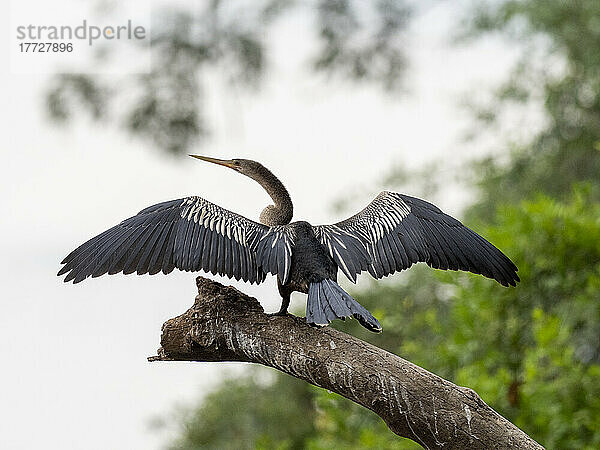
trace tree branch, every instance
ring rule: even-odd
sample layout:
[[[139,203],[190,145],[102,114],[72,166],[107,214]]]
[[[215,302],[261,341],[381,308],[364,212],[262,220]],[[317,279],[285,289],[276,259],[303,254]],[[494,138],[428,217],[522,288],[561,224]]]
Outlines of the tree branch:
[[[263,364],[343,396],[373,411],[380,416],[394,433],[413,440],[427,449],[437,448],[454,449],[543,449],[540,445],[482,401],[473,390],[455,385],[393,354],[330,327],[313,329],[301,317],[267,315],[257,300],[236,290],[204,278],[197,277],[198,295],[193,306],[183,314],[167,321],[162,328],[161,347],[151,361],[239,361]]]

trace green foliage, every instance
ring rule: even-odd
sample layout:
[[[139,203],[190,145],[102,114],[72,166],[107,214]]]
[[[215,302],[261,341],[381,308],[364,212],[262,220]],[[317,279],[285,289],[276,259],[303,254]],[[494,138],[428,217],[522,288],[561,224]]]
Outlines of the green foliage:
[[[253,371],[250,375],[239,379],[230,379],[223,382],[220,388],[203,399],[200,408],[188,410],[173,417],[173,421],[180,429],[178,438],[170,448],[181,450],[206,449],[278,449],[283,450],[304,448],[302,443],[315,433],[314,394],[303,381],[278,375],[272,381],[270,376],[265,379],[265,371]]]
[[[569,334],[570,328],[565,326],[561,316],[545,314],[541,309],[535,309],[532,316],[535,347],[528,350],[525,356],[524,364],[521,406],[514,420],[517,425],[527,424],[534,427],[534,433],[539,435],[548,448],[586,448],[591,449],[600,447],[600,364],[584,364],[577,358]]]
[[[600,140],[600,54],[597,50],[600,46],[600,3],[596,0],[565,1],[561,0],[504,0],[490,2],[477,2],[467,28],[471,37],[479,37],[485,34],[502,32],[520,43],[526,43],[527,49],[513,74],[497,91],[488,105],[478,105],[478,114],[484,119],[481,124],[486,128],[495,125],[504,114],[514,118],[518,105],[529,105],[531,101],[541,103],[547,124],[529,143],[513,142],[514,147],[507,165],[506,155],[481,161],[475,165],[473,181],[480,187],[479,198],[471,212],[489,220],[493,217],[498,202],[516,202],[539,191],[561,198],[568,194],[573,181],[590,181],[593,199],[600,200],[600,185],[597,180],[600,169],[600,152],[597,147]]]
[[[600,204],[591,202],[589,189],[578,189],[567,204],[545,197],[517,206],[504,207],[498,214],[498,226],[487,230],[485,234],[515,259],[523,282],[515,289],[499,290],[482,278],[473,278],[461,284],[453,303],[452,320],[454,330],[449,334],[450,340],[444,347],[450,361],[458,361],[454,379],[475,389],[489,403],[533,436],[551,448],[593,448],[600,438],[598,390],[600,385],[599,347],[600,325]],[[574,415],[581,416],[581,420],[573,420]]]
[[[598,390],[600,385],[600,301],[600,204],[591,202],[589,189],[578,189],[570,202],[559,202],[546,197],[501,209],[497,218],[498,226],[487,230],[486,235],[513,257],[519,267],[522,282],[517,288],[498,291],[483,279],[472,279],[460,286],[454,301],[452,322],[456,325],[448,343],[451,359],[459,361],[454,379],[473,388],[489,403],[549,448],[594,448],[600,439]]]

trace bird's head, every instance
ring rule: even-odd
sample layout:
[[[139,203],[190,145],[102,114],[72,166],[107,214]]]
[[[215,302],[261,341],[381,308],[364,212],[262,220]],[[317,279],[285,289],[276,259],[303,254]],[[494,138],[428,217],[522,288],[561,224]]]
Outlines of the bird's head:
[[[199,155],[188,155],[201,160],[220,165],[230,168],[240,173],[253,178],[255,174],[264,168],[261,164],[255,161],[246,159],[232,159],[228,160],[220,159]]]
[[[285,187],[269,170],[259,163],[255,161],[246,159],[234,159],[226,160],[198,155],[188,155],[198,159],[230,168],[258,182],[272,199],[274,204],[266,207],[261,214],[260,219],[261,223],[271,226],[288,224],[291,220],[293,215],[293,205]]]

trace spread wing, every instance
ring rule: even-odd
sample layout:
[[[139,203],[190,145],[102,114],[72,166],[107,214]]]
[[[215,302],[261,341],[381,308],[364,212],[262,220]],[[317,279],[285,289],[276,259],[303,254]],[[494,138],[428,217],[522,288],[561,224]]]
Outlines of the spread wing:
[[[263,270],[274,275],[277,273],[282,284],[286,283],[288,279],[290,271],[294,241],[295,236],[292,230],[286,225],[270,227],[260,239],[256,247],[256,257]]]
[[[350,218],[332,225],[315,226],[315,233],[334,260],[350,280],[355,281],[357,274],[366,269],[373,277],[380,278],[408,268],[414,263],[423,262],[436,269],[465,270],[491,278],[506,286],[515,285],[519,280],[517,268],[511,260],[485,239],[429,202],[402,194],[383,191],[365,209]]]
[[[288,236],[274,231],[269,227],[243,217],[199,197],[194,196],[165,202],[146,208],[137,214],[84,243],[68,255],[62,262],[63,266],[58,275],[67,274],[65,281],[79,282],[90,276],[95,277],[105,274],[114,274],[118,272],[144,274],[169,273],[175,268],[186,271],[204,271],[254,283],[263,282],[268,272],[287,278],[291,256],[291,246]],[[261,252],[261,257],[257,259],[257,249],[269,248]]]

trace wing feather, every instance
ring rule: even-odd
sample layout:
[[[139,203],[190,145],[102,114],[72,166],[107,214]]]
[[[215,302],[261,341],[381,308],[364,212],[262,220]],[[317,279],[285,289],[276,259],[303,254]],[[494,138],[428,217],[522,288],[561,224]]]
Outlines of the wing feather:
[[[89,240],[74,250],[63,260],[59,275],[66,275],[65,281],[79,282],[88,277],[121,272],[126,273],[169,273],[175,268],[186,271],[199,270],[259,283],[264,280],[267,272],[288,276],[291,262],[291,245],[284,229],[278,231],[281,242],[275,242],[273,249],[273,261],[258,261],[256,255],[259,242],[270,232],[271,228],[245,218],[198,197],[187,198],[163,202],[149,207]]]
[[[271,227],[268,232],[263,235],[258,242],[255,249],[258,263],[267,273],[276,274],[283,285],[288,281],[290,271],[295,235],[292,229],[286,225]]]
[[[515,285],[519,280],[517,268],[509,258],[485,239],[430,203],[420,199],[401,194],[385,191],[380,194],[363,210],[350,218],[332,225],[314,226],[315,234],[339,267],[351,281],[356,281],[356,275],[367,269],[371,275],[378,278],[409,268],[413,263],[424,262],[434,268],[471,271],[494,279],[504,285]],[[346,243],[351,241],[354,245],[338,246],[340,241]]]
[[[156,248],[153,252],[151,256],[150,261],[148,268],[148,272],[150,275],[154,275],[161,271],[162,265],[162,261],[164,261],[166,252],[166,246],[168,242],[169,235],[173,226],[173,223],[167,223],[164,227],[158,240],[156,244]]]
[[[155,250],[156,245],[166,225],[167,224],[159,223],[156,227],[151,237],[147,242],[144,248],[142,249],[140,258],[136,267],[136,271],[138,275],[141,275],[147,273],[149,269],[150,260],[152,255]]]

